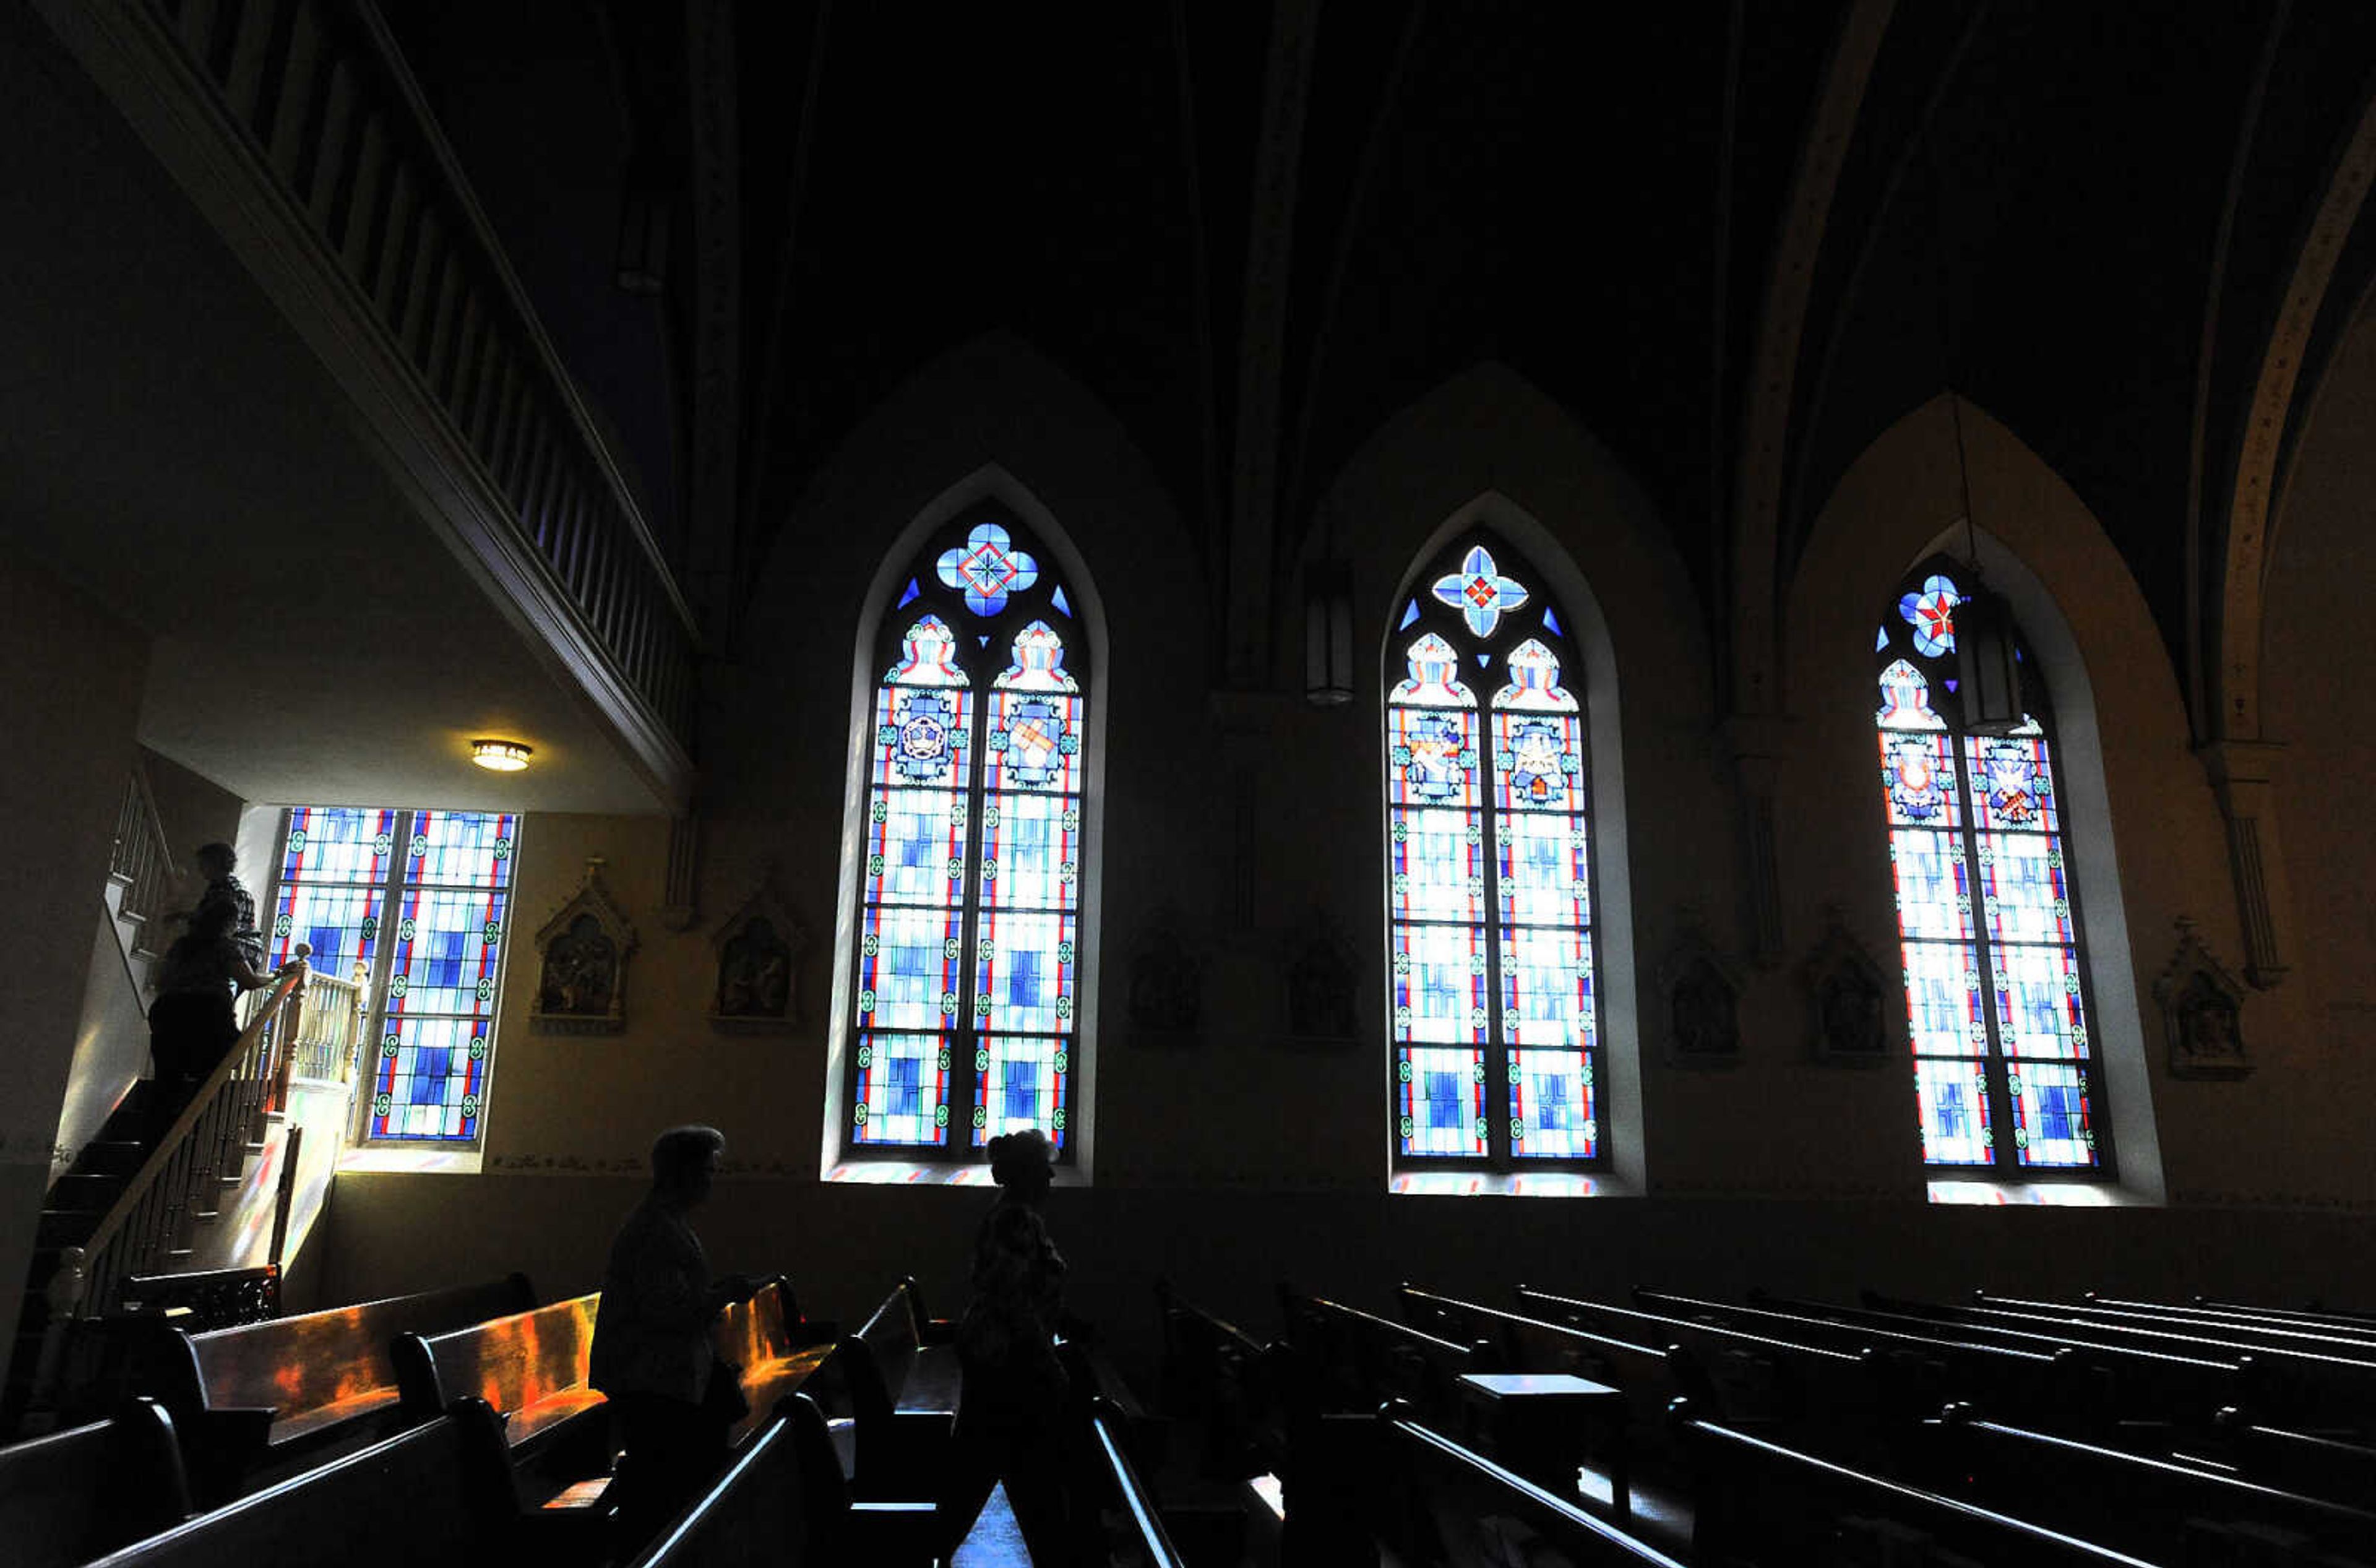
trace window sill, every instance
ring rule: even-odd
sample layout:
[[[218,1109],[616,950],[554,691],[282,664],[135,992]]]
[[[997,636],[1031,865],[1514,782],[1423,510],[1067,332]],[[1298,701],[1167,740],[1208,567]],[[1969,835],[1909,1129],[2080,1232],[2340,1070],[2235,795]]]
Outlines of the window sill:
[[[1632,1191],[1607,1171],[1550,1170],[1528,1172],[1494,1172],[1465,1170],[1402,1171],[1390,1176],[1388,1189],[1393,1195],[1431,1196],[1588,1197],[1624,1195]]]
[[[339,1173],[357,1171],[475,1175],[482,1172],[483,1152],[479,1148],[442,1148],[394,1146],[368,1146],[349,1150],[340,1158],[337,1168]]]
[[[1926,1186],[1930,1205],[2075,1206],[2134,1206],[2144,1201],[2111,1183],[2073,1182],[2010,1182],[1989,1180],[1953,1179],[1930,1181]]]
[[[872,1185],[892,1185],[988,1188],[994,1185],[990,1166],[986,1163],[944,1163],[889,1160],[849,1160],[838,1163],[826,1171],[823,1180],[828,1182]],[[1054,1169],[1053,1186],[1060,1188],[1085,1188],[1091,1184],[1087,1174],[1076,1168],[1060,1165]]]

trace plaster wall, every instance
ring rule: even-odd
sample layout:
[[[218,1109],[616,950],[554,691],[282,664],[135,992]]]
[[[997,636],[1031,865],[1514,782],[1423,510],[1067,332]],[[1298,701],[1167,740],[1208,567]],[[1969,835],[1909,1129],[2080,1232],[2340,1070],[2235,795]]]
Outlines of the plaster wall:
[[[117,808],[136,749],[135,733],[148,648],[146,639],[65,583],[19,556],[0,556],[0,736],[6,736],[9,764],[0,770],[0,819],[11,824],[12,849],[0,860],[0,921],[11,964],[11,981],[0,990],[0,1281],[24,1279],[77,1042]],[[14,1322],[18,1300],[13,1289],[0,1296],[0,1312]]]

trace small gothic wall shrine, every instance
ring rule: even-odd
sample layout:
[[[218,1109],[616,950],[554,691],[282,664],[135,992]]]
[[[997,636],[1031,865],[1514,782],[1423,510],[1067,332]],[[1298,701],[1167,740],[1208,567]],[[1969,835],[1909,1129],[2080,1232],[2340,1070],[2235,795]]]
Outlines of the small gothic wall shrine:
[[[600,875],[602,858],[588,859],[582,886],[540,930],[535,939],[540,960],[539,984],[530,1016],[532,1029],[546,1033],[614,1033],[624,1029],[625,962],[636,946],[636,935],[605,889]]]
[[[1890,979],[1831,909],[1827,932],[1801,968],[1800,976],[1809,1005],[1811,1053],[1816,1061],[1834,1065],[1877,1066],[1888,1060],[1891,1048],[1900,1037],[1901,1010],[1894,1007]]]
[[[775,896],[771,868],[764,869],[753,894],[719,925],[712,939],[718,968],[709,1014],[712,1028],[726,1033],[770,1033],[790,1031],[799,1020],[795,963],[805,945],[805,932]]]
[[[1316,913],[1306,926],[1308,933],[1301,944],[1292,948],[1286,970],[1285,1011],[1289,1034],[1299,1039],[1336,1042],[1350,1041],[1357,1036],[1355,962],[1350,948],[1325,916]]]
[[[2250,1075],[2253,1064],[2247,1059],[2240,1021],[2241,1004],[2247,993],[2244,983],[2222,966],[2202,942],[2193,921],[2181,917],[2177,922],[2179,944],[2170,962],[2155,984],[2154,992],[2163,1015],[2172,1075],[2201,1079],[2239,1079]]]
[[[1696,927],[1685,927],[1659,968],[1659,990],[1665,1004],[1666,1058],[1676,1066],[1729,1067],[1740,1061],[1740,1036],[1737,1007],[1741,986],[1738,976]]]

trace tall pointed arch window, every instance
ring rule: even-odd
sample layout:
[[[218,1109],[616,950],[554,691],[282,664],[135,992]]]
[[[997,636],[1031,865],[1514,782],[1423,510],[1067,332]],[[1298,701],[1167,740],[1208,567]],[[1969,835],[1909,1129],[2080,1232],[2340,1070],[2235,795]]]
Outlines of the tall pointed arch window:
[[[1961,564],[1938,556],[1916,568],[1885,614],[1875,643],[1882,795],[1890,837],[1924,1162],[1930,1167],[1976,1169],[2028,1181],[2053,1175],[2109,1177],[2110,1155],[2066,836],[2069,829],[2055,754],[2053,717],[2033,657],[2016,642],[2023,714],[2019,726],[2004,735],[1971,732],[1958,688],[1954,617]]]
[[[1038,1126],[1069,1159],[1075,1115],[1087,703],[1087,640],[1054,564],[1008,513],[978,507],[933,537],[904,576],[875,648],[873,721],[864,733],[864,816],[859,872],[846,1151],[853,1156],[973,1159],[998,1133]]]
[[[1596,1004],[1588,792],[1581,674],[1574,643],[1533,569],[1496,539],[1467,536],[1420,574],[1389,644],[1384,699],[1392,1103],[1397,1164],[1515,1169],[1604,1163],[1607,1145],[1598,1086],[1603,1081]]]

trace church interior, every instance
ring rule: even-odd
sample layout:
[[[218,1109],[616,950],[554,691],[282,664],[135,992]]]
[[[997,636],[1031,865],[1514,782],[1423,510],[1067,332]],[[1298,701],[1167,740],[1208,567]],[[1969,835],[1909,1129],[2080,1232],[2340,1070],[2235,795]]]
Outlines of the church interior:
[[[726,1149],[697,1230],[717,1269],[786,1276],[810,1316],[855,1325],[904,1277],[931,1313],[961,1312],[998,1132],[1049,1131],[1066,1307],[1143,1388],[1167,1357],[1159,1288],[1267,1338],[1285,1287],[1386,1313],[1404,1284],[1503,1306],[1520,1286],[1577,1299],[2116,1298],[2376,1311],[2376,839],[2358,826],[2376,767],[2376,10],[2353,5],[1860,0],[961,7],[596,0],[35,0],[0,14],[0,109],[26,153],[0,191],[0,541],[2,920],[19,969],[0,1001],[0,1239],[13,1391],[56,1348],[60,1271],[98,1258],[64,1210],[105,1141],[149,1072],[147,980],[198,888],[190,851],[231,843],[272,966],[312,954],[306,1016],[345,1029],[318,1063],[256,1031],[266,1171],[198,1230],[269,1240],[283,1310],[300,1313],[524,1274],[548,1303],[594,1290],[662,1128],[715,1125]],[[205,1258],[187,1217],[143,1274]]]

